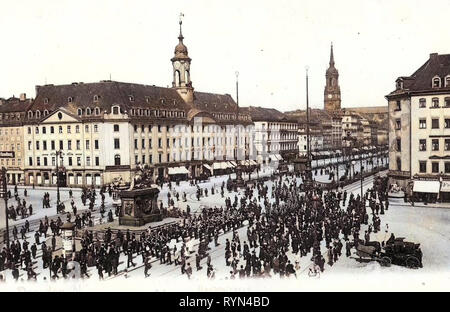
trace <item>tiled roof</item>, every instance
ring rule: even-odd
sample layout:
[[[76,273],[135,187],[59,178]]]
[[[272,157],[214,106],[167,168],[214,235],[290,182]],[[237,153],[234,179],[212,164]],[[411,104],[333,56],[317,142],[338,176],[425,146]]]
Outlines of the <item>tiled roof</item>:
[[[441,91],[450,92],[450,85],[445,86],[445,79],[450,73],[450,54],[440,55],[436,53],[431,53],[429,59],[410,76],[408,77],[403,76],[398,78],[396,81],[403,80],[403,89],[398,89],[393,91],[388,96],[400,94],[407,92],[427,92],[432,91],[437,92]],[[432,87],[432,79],[437,75],[441,80],[441,88]]]
[[[109,81],[94,83],[75,83],[67,85],[48,85],[36,87],[37,93],[34,103],[30,109],[34,111],[37,110],[44,110],[53,111],[63,106],[70,111],[76,113],[77,108],[92,108],[99,107],[102,111],[106,111],[109,113],[113,105],[119,105],[123,110],[127,111],[132,108],[165,108],[169,107],[178,109],[188,111],[189,107],[174,89],[138,84]]]
[[[277,121],[296,122],[296,118],[293,118],[293,117],[272,108],[267,108],[250,106],[248,107],[244,107],[240,108],[240,112],[243,113],[249,114],[254,122],[257,121]]]
[[[22,101],[18,98],[13,97],[6,100],[4,100],[0,101],[0,113],[5,113],[22,112],[26,111],[30,106],[32,104],[32,100],[28,99],[24,101]]]

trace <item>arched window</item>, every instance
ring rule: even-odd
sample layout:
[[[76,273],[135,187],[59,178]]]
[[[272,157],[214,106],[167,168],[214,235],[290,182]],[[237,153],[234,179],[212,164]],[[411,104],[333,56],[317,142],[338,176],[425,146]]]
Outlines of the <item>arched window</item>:
[[[39,110],[37,110],[36,113],[36,118],[40,118],[41,114]]]
[[[115,166],[120,166],[121,161],[120,156],[121,155],[116,154],[114,157],[114,162]]]
[[[48,114],[48,110],[44,110],[44,116],[47,116]]]
[[[96,102],[98,102],[98,97],[99,99],[98,95],[94,95],[93,97],[93,101]]]
[[[81,116],[82,114],[82,109],[80,108],[78,108],[77,112],[78,116]]]
[[[185,83],[189,83],[190,79],[189,81],[190,78],[189,75],[190,77],[190,74],[188,70],[186,70],[185,73]]]
[[[175,86],[178,86],[176,87],[180,86],[180,82],[181,76],[180,78],[180,73],[177,69],[174,74],[175,76],[174,78],[175,82]]]
[[[86,108],[86,115],[91,115],[91,109],[90,108]]]
[[[435,97],[436,98],[432,98],[432,107],[435,108],[439,108],[439,98]]]
[[[130,102],[134,102],[134,96],[133,95],[129,95],[129,100]]]
[[[95,115],[100,115],[100,108],[96,107],[95,110]]]
[[[450,75],[447,75],[445,78],[445,87],[450,87]]]
[[[73,98],[72,97],[68,97],[68,103],[72,103],[73,102]]]
[[[28,118],[32,118],[33,116],[33,112],[32,111],[28,111]]]
[[[441,80],[438,76],[434,76],[436,77],[433,77],[432,82],[432,87],[435,88],[440,88],[441,86]]]

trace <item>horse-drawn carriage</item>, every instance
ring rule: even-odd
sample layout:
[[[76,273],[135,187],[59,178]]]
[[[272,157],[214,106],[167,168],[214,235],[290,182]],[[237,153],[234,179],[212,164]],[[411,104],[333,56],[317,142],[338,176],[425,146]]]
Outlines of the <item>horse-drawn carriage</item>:
[[[420,247],[420,245],[412,242],[403,242],[404,238],[395,238],[388,241],[386,246],[382,247],[380,243],[376,241],[365,243],[361,241],[356,245],[356,253],[359,257],[360,260],[378,261],[383,266],[389,266],[392,264],[416,269],[422,267],[422,253]]]

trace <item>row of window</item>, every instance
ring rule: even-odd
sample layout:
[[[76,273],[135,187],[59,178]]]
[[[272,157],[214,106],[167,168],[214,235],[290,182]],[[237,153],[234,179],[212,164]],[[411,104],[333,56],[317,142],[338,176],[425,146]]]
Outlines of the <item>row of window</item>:
[[[36,166],[49,166],[48,159],[48,157],[38,157],[40,156],[36,157]],[[94,159],[94,166],[98,166],[100,165],[100,161],[98,156],[97,155]],[[81,157],[76,157],[76,166],[82,166]],[[73,166],[73,157],[67,157],[68,165],[69,166]],[[91,166],[91,157],[87,156],[86,159],[86,163],[85,161],[86,166]],[[51,157],[51,166],[56,166],[56,157]],[[29,165],[29,166],[33,166],[33,157],[29,157],[28,161]],[[64,167],[64,157],[62,157],[61,156],[59,165]],[[119,163],[120,161],[120,155],[119,157]],[[42,158],[42,163],[41,161]]]
[[[184,111],[172,110],[161,110],[139,109],[134,109],[134,108],[130,110],[131,116],[150,116],[157,117],[182,118],[186,117],[186,113]]]
[[[431,121],[431,129],[439,129],[440,127],[440,119],[438,118],[432,118]],[[419,118],[419,129],[426,129],[427,127],[427,121],[425,118],[421,118],[420,120]],[[401,119],[396,119],[395,122],[395,130],[401,130]],[[444,121],[444,128],[446,129],[450,129],[450,118],[445,118]]]
[[[431,83],[432,88],[440,88],[446,86],[444,87],[449,87],[450,85],[450,75],[447,75],[444,79],[444,83],[443,83],[441,78],[437,75],[432,78]],[[398,79],[396,85],[396,89],[403,89],[404,86],[403,81],[404,80]]]
[[[1,166],[10,166],[10,160],[11,160],[11,166],[16,166],[16,160],[14,159],[3,159],[4,158],[0,159],[1,161]],[[21,158],[17,159],[17,166],[21,167],[21,159],[19,159]]]
[[[217,138],[217,142],[214,143],[214,138],[201,138],[202,140],[198,137],[195,139],[191,137],[191,146],[214,146],[216,143],[221,145],[224,139],[226,143],[233,145],[232,138]],[[189,147],[188,143],[189,143],[188,138],[185,138],[183,146],[181,143],[181,138],[178,138],[178,146],[177,143],[177,139],[172,137],[172,147],[185,147],[185,148]],[[141,139],[141,143],[139,147],[139,139],[134,139],[134,149],[146,149],[146,139]],[[120,139],[115,137],[114,142],[114,149],[120,149]],[[158,148],[162,148],[162,138],[158,138]],[[152,139],[148,139],[148,148],[153,148],[152,143]],[[247,140],[241,137],[240,144],[247,144]],[[166,145],[168,148],[170,145],[170,140],[171,139],[167,138]],[[196,141],[196,145],[195,144]]]
[[[440,140],[438,139],[431,139],[431,150],[434,151],[439,151],[439,145]],[[426,151],[427,149],[427,139],[419,139],[419,151]],[[444,139],[444,150],[446,151],[450,151],[450,139]]]
[[[439,98],[435,97],[431,99],[431,104],[430,108],[437,108],[441,107]],[[426,108],[427,104],[426,105],[426,100],[425,98],[421,98],[420,100],[419,98],[419,108]],[[442,107],[450,107],[450,97],[446,97],[444,100],[444,106]]]
[[[431,164],[431,172],[434,173],[440,173],[440,164],[441,163],[432,161]],[[419,161],[419,172],[422,173],[427,173],[427,161]],[[444,172],[446,173],[450,173],[450,162],[445,162],[444,165]]]
[[[21,147],[21,145],[22,144],[18,143],[16,145],[13,143],[9,144],[11,145],[7,144],[4,144],[5,148],[3,150],[3,144],[0,144],[0,151],[4,150],[7,151],[15,151],[15,147],[17,146],[17,150],[20,151]]]
[[[41,142],[42,144],[42,150],[48,150],[47,141],[43,140],[45,141],[35,141],[35,149],[40,151],[41,146]],[[55,140],[51,140],[50,143],[50,150],[56,150]],[[72,150],[72,140],[67,140],[66,146],[68,150]],[[90,144],[90,140],[85,140],[85,150],[89,150],[91,146]],[[81,140],[76,140],[76,150],[81,150]],[[64,150],[64,142],[63,140],[59,140],[59,150]],[[99,149],[99,140],[94,140],[94,149],[97,150]],[[28,141],[28,150],[32,150],[32,141]]]
[[[78,116],[82,116],[83,114],[88,116],[92,115],[96,115],[96,116],[100,115],[100,108],[96,107],[93,109],[89,108],[81,109],[83,108],[78,108],[77,112]]]
[[[435,97],[431,99],[431,104],[430,108],[435,108],[446,107],[446,108],[450,107],[450,97],[448,97],[444,98],[444,104],[445,105],[441,106],[440,101],[440,99],[436,97]],[[419,101],[419,108],[426,108],[427,106],[427,102],[426,98],[420,98]],[[396,104],[394,111],[401,111],[401,101],[397,99]]]
[[[16,135],[19,135],[20,131],[19,132],[19,128],[15,128],[17,129],[9,129],[11,130],[10,133],[11,135],[14,134],[14,131]],[[10,134],[9,133],[8,129],[4,129],[4,133],[6,135]],[[3,130],[1,127],[0,129],[0,135],[2,135],[3,134]]]
[[[43,127],[36,126],[35,129],[35,134],[39,134],[41,132],[42,134],[46,134],[47,130],[46,126],[41,126]],[[72,126],[67,124],[66,129],[66,133],[70,134],[71,132],[72,134]],[[80,133],[80,126],[76,124],[75,129],[75,133]],[[96,133],[98,132],[98,125],[95,124],[93,127],[93,132]],[[89,133],[90,129],[90,125],[85,125],[85,133]],[[50,134],[54,134],[55,132],[55,128],[54,126],[50,126]],[[59,134],[63,134],[63,126],[59,126],[58,128],[58,132]],[[28,127],[27,129],[27,133],[30,134],[32,133],[32,127]]]

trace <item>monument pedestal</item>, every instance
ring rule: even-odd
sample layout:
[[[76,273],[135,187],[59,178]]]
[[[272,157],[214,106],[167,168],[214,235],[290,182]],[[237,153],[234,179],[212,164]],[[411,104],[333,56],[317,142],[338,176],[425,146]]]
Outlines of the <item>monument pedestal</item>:
[[[162,214],[157,205],[157,200],[159,192],[158,188],[151,187],[141,189],[121,191],[120,196],[122,203],[119,219],[119,225],[132,226],[138,227],[150,222],[162,221]]]

